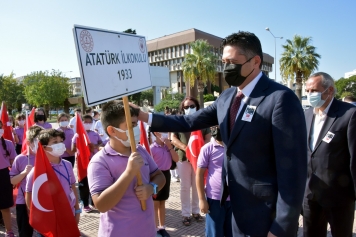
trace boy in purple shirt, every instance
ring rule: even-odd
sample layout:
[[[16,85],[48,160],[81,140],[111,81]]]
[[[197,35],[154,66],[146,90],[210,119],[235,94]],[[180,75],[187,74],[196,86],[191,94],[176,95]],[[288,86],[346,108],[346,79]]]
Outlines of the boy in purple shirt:
[[[223,236],[228,237],[232,237],[232,232],[231,221],[232,211],[229,197],[223,206],[220,206],[221,182],[221,175],[224,156],[224,149],[219,127],[214,127],[210,129],[214,139],[202,147],[199,155],[197,164],[196,181],[199,200],[199,207],[201,211],[206,214],[206,237],[218,237]],[[206,187],[204,193],[204,176],[206,169],[208,173],[206,180]]]
[[[100,219],[98,237],[123,236],[148,237],[155,237],[156,233],[152,195],[157,193],[165,184],[165,180],[164,176],[155,163],[152,158],[142,146],[137,145],[137,152],[131,153],[130,142],[123,104],[121,101],[111,101],[104,105],[102,109],[101,120],[104,128],[110,139],[103,149],[96,153],[89,163],[88,170],[88,178],[90,191],[95,205],[100,212]],[[137,127],[137,113],[130,107],[130,112],[132,119],[132,125]],[[142,177],[143,185],[137,187],[137,182],[136,175],[140,172]],[[141,210],[140,200],[145,201],[147,210],[143,211]]]
[[[37,151],[38,144],[38,140],[35,139],[43,128],[36,125],[30,127],[26,133],[27,146],[30,150],[29,151],[29,157],[25,155],[21,154],[16,157],[10,171],[11,182],[13,186],[20,184],[18,188],[18,193],[16,201],[16,217],[18,228],[19,236],[22,237],[32,236],[33,232],[33,229],[29,223],[29,218],[25,200],[26,180],[27,175],[32,169],[34,165],[35,161],[35,155]]]
[[[99,151],[99,147],[103,146],[102,145],[102,141],[99,134],[96,132],[91,130],[91,129],[93,125],[93,118],[89,115],[85,115],[83,116],[84,122],[83,126],[87,133],[89,138],[89,144],[88,144],[90,151],[90,155],[89,160]],[[87,177],[84,177],[79,183],[79,191],[80,197],[83,202],[83,206],[84,206],[83,210],[87,213],[91,212],[94,208],[90,194]],[[73,151],[76,152],[76,138],[74,138],[73,141]]]
[[[79,208],[77,191],[75,185],[75,178],[71,163],[67,161],[60,158],[63,154],[65,150],[65,145],[62,143],[65,138],[64,132],[53,129],[46,129],[41,131],[38,137],[39,141],[44,148],[49,161],[58,178],[68,199],[68,201],[73,212],[73,218],[75,218],[78,225],[81,211]],[[26,181],[26,190],[25,199],[28,209],[30,209],[32,198],[33,181],[34,171],[37,167],[34,167],[27,176]]]

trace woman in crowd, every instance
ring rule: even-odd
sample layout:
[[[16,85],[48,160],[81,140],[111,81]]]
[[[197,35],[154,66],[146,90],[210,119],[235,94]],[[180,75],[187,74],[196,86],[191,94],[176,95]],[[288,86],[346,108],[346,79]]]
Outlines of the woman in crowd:
[[[42,108],[37,108],[35,112],[35,118],[34,120],[36,125],[37,125],[44,128],[44,129],[48,129],[53,127],[52,126],[51,124],[46,122],[47,120],[46,113],[45,115],[45,110]]]

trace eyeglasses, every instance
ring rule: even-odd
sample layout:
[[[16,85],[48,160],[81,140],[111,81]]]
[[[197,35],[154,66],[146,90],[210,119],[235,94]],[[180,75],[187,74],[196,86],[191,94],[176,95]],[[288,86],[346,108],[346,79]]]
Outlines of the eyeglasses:
[[[192,109],[197,107],[195,105],[191,105],[189,106],[184,106],[182,107],[186,110],[190,108]]]

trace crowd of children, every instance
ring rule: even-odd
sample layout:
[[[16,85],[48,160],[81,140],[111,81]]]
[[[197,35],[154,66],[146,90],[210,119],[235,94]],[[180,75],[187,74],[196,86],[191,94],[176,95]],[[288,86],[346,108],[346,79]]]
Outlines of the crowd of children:
[[[73,170],[77,148],[76,119],[64,113],[59,114],[57,119],[58,129],[52,129],[52,125],[48,121],[44,110],[40,108],[35,111],[35,125],[28,128],[23,141],[26,117],[21,114],[17,115],[13,132],[14,143],[1,137],[3,133],[2,124],[0,120],[0,135],[1,139],[0,154],[0,190],[0,207],[6,231],[5,236],[11,237],[15,236],[11,228],[10,207],[14,206],[13,199],[13,188],[18,187],[18,193],[16,199],[16,218],[19,236],[25,237],[34,235],[43,236],[29,225],[29,211],[32,199],[33,180],[36,152],[40,143],[63,188],[73,212],[73,218],[79,223],[82,202],[83,211],[90,212],[96,208],[100,213],[100,220],[98,236],[121,236],[154,237],[158,235],[165,237],[169,237],[165,224],[166,209],[165,204],[169,197],[171,177],[179,181],[179,177],[171,174],[177,165],[182,169],[182,159],[179,155],[179,145],[174,146],[170,138],[180,135],[171,133],[148,132],[151,154],[141,145],[136,144],[136,152],[131,151],[129,132],[125,117],[124,107],[122,101],[114,101],[106,103],[103,107],[101,114],[90,109],[86,110],[86,114],[81,116],[81,109],[76,109],[75,115],[82,117],[83,125],[89,138],[88,145],[90,152],[90,161],[87,171],[87,176],[78,182],[79,195],[77,192],[75,176]],[[217,182],[221,169],[223,150],[216,128],[213,132],[214,139],[203,148],[198,160],[197,183],[196,188],[194,171],[189,177],[194,192],[198,191],[199,201],[199,207],[194,207],[191,217],[182,202],[183,225],[190,225],[191,218],[201,221],[200,211],[206,214],[206,236],[232,236],[229,232],[224,232],[231,218],[231,209],[228,201],[223,208],[219,206],[220,183]],[[140,140],[137,116],[137,112],[131,108],[132,125],[136,143]],[[203,177],[205,170],[209,170],[205,191]],[[137,173],[141,174],[143,185],[137,185]],[[141,201],[146,202],[146,211],[141,210]],[[21,153],[24,142],[28,150]],[[168,109],[166,115],[177,112]],[[188,177],[180,176],[183,180]],[[191,99],[187,101],[195,103]]]

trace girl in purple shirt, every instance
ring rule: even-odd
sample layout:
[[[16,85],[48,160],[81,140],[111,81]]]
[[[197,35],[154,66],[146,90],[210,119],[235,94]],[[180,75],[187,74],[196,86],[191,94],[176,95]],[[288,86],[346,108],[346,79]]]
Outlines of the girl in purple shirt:
[[[69,126],[69,115],[65,113],[62,113],[58,115],[57,121],[59,125],[59,128],[56,130],[63,131],[65,135],[64,145],[65,143],[66,150],[62,156],[63,159],[69,161],[72,165],[73,169],[74,168],[75,158],[75,152],[72,151],[72,139],[74,135],[74,131]]]
[[[3,138],[4,131],[3,128],[3,124],[1,120],[0,123],[0,180],[0,208],[3,218],[6,231],[5,236],[8,237],[14,237],[14,233],[12,232],[11,225],[11,216],[10,209],[13,205],[13,193],[12,185],[10,181],[9,168],[12,164],[15,157],[16,157],[16,153],[15,148],[12,142]]]
[[[159,191],[157,195],[153,196],[155,213],[155,219],[157,231],[158,235],[159,234],[163,237],[168,237],[170,236],[165,229],[165,202],[169,197],[171,176],[170,172],[170,168],[172,164],[172,159],[175,163],[179,161],[178,155],[175,151],[173,146],[168,138],[168,133],[162,133],[154,132],[153,135],[155,135],[156,139],[151,146],[151,150],[152,156],[158,167],[162,172],[166,178],[166,182],[163,188]]]
[[[45,110],[42,108],[37,108],[35,112],[35,117],[34,122],[35,120],[36,125],[43,127],[44,129],[48,129],[52,128],[52,126],[51,124],[46,122],[47,120],[46,113],[45,115]]]
[[[24,133],[25,117],[26,116],[22,114],[18,114],[16,117],[15,123],[16,127],[14,129],[13,133],[16,145],[16,153],[19,155],[21,153],[23,137]]]

